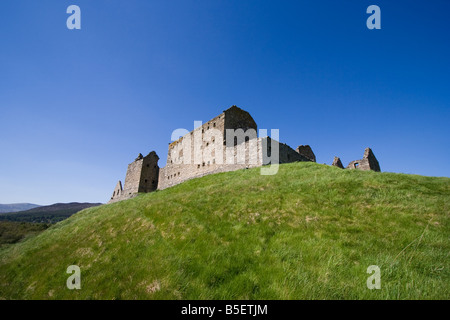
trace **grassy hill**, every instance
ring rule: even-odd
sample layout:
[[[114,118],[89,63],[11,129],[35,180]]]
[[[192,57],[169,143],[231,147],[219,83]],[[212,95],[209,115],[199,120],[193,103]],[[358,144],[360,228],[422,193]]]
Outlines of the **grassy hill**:
[[[409,175],[345,170],[313,163],[281,164],[279,174],[272,176],[261,176],[259,169],[222,173],[192,180],[165,190],[139,196],[127,201],[86,209],[55,225],[34,237],[0,250],[0,299],[271,299],[450,299],[450,227],[449,223],[450,179]],[[81,269],[81,290],[67,290],[66,285],[66,267],[77,264]],[[381,270],[381,290],[370,290],[366,288],[367,268],[377,264]]]

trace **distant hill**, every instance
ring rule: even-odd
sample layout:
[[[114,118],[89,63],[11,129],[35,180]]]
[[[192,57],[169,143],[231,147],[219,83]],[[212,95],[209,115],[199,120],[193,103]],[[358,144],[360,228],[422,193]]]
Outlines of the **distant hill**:
[[[12,204],[0,204],[0,213],[9,213],[23,211],[35,208],[40,206],[40,205],[28,203],[14,203]]]
[[[278,174],[264,177],[258,168],[215,174],[187,181],[167,189],[140,195],[132,199],[84,210],[34,236],[30,236],[20,242],[0,248],[0,299],[287,299],[450,299],[450,201],[450,179],[424,176],[341,169],[314,163],[301,162],[280,165]],[[81,268],[81,290],[68,290],[65,284],[69,276],[65,271],[72,264]],[[381,290],[367,289],[368,268],[372,265],[380,266],[381,274]]]
[[[101,205],[101,203],[81,203],[73,202],[71,203],[58,203],[47,206],[36,207],[32,209],[28,210],[11,213],[0,213],[0,221],[32,222],[37,223],[55,223],[65,219],[78,212],[84,209],[96,206]]]

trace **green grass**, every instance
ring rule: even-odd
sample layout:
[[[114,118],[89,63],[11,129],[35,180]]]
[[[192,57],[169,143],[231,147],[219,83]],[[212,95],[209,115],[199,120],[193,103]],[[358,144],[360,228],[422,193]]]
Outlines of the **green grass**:
[[[450,234],[449,217],[450,179],[411,175],[344,170],[314,163],[281,164],[278,175],[262,177],[258,168],[218,174],[192,180],[165,190],[142,195],[130,200],[83,210],[34,237],[0,250],[0,299],[269,299],[449,299],[449,270]],[[66,289],[66,267],[77,264],[81,269],[81,290]],[[367,269],[372,264],[381,268],[381,290],[370,290],[366,287]]]
[[[10,244],[16,243],[24,238],[33,236],[43,231],[49,227],[49,225],[44,223],[17,222],[15,221],[0,221],[0,247]]]

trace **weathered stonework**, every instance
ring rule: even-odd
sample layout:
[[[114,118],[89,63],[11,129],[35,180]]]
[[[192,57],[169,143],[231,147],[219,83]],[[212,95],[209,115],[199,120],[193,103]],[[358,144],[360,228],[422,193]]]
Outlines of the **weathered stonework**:
[[[364,154],[363,158],[361,160],[357,160],[350,162],[346,169],[370,170],[377,171],[375,172],[379,172],[381,171],[378,160],[376,158],[374,154],[370,148],[366,148]]]
[[[215,173],[262,166],[302,161],[316,162],[316,157],[309,145],[299,145],[296,150],[269,137],[257,138],[257,125],[249,113],[235,106],[233,106],[219,115],[169,144],[167,160],[165,167],[159,169],[158,162],[159,158],[154,150],[146,156],[139,154],[135,161],[129,164],[123,189],[121,181],[117,183],[109,203],[131,198],[142,192],[149,192],[170,187],[191,179]],[[370,148],[366,148],[363,159],[352,161],[346,168],[353,169],[380,171],[379,163]],[[335,157],[332,165],[340,168],[344,168],[339,158]],[[278,150],[278,160],[276,155]]]
[[[270,156],[270,148],[271,142],[270,138],[257,138],[256,131],[258,126],[249,113],[235,106],[233,106],[216,117],[170,144],[169,147],[166,166],[160,170],[158,189],[164,189],[190,179],[214,173],[230,171],[246,168],[256,167],[268,164],[267,154]],[[284,163],[298,161],[309,161],[308,159],[300,155],[287,145],[279,143],[279,162]],[[239,137],[228,136],[227,129],[236,130],[242,130],[243,135]]]
[[[335,166],[339,168],[344,169],[344,167],[340,159],[340,158],[335,156],[333,161],[332,166]]]
[[[111,200],[113,199],[120,198],[122,195],[123,194],[123,190],[121,181],[117,181],[119,182],[117,183],[112,196],[111,199]]]
[[[313,162],[316,162],[316,158],[314,153],[309,145],[301,145],[297,147],[296,152]]]
[[[140,192],[149,192],[157,190],[158,185],[159,167],[157,163],[159,158],[154,150],[145,157],[141,154],[139,154],[135,161],[129,164],[126,175],[124,188],[122,189],[121,181],[118,182],[111,198],[109,202],[115,202],[130,198]]]
[[[190,179],[210,174],[254,167],[276,163],[286,163],[300,161],[316,161],[315,156],[309,146],[299,146],[300,153],[287,145],[274,140],[269,137],[257,138],[257,125],[249,113],[233,105],[221,114],[193,130],[177,140],[169,144],[166,166],[162,168],[158,167],[157,162],[159,158],[154,151],[145,157],[140,154],[136,160],[129,164],[123,190],[119,181],[109,202],[114,202],[130,198],[141,192],[149,192],[170,187]],[[279,154],[278,161],[272,159],[276,153],[271,149],[278,146]]]

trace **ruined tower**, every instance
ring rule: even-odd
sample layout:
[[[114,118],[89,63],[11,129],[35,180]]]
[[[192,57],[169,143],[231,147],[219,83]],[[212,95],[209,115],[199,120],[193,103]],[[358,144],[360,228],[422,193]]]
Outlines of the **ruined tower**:
[[[125,181],[124,188],[122,189],[121,181],[118,182],[111,198],[109,202],[114,202],[129,198],[134,195],[140,192],[149,192],[154,191],[158,188],[159,169],[158,162],[159,158],[155,151],[151,151],[145,158],[141,153],[133,162],[128,165]]]
[[[335,156],[333,161],[332,166],[338,167],[339,168],[344,169],[343,165],[340,159],[340,158]]]
[[[316,158],[314,153],[309,145],[301,145],[297,147],[296,152],[297,152],[301,155],[307,159],[312,162],[316,162]]]

